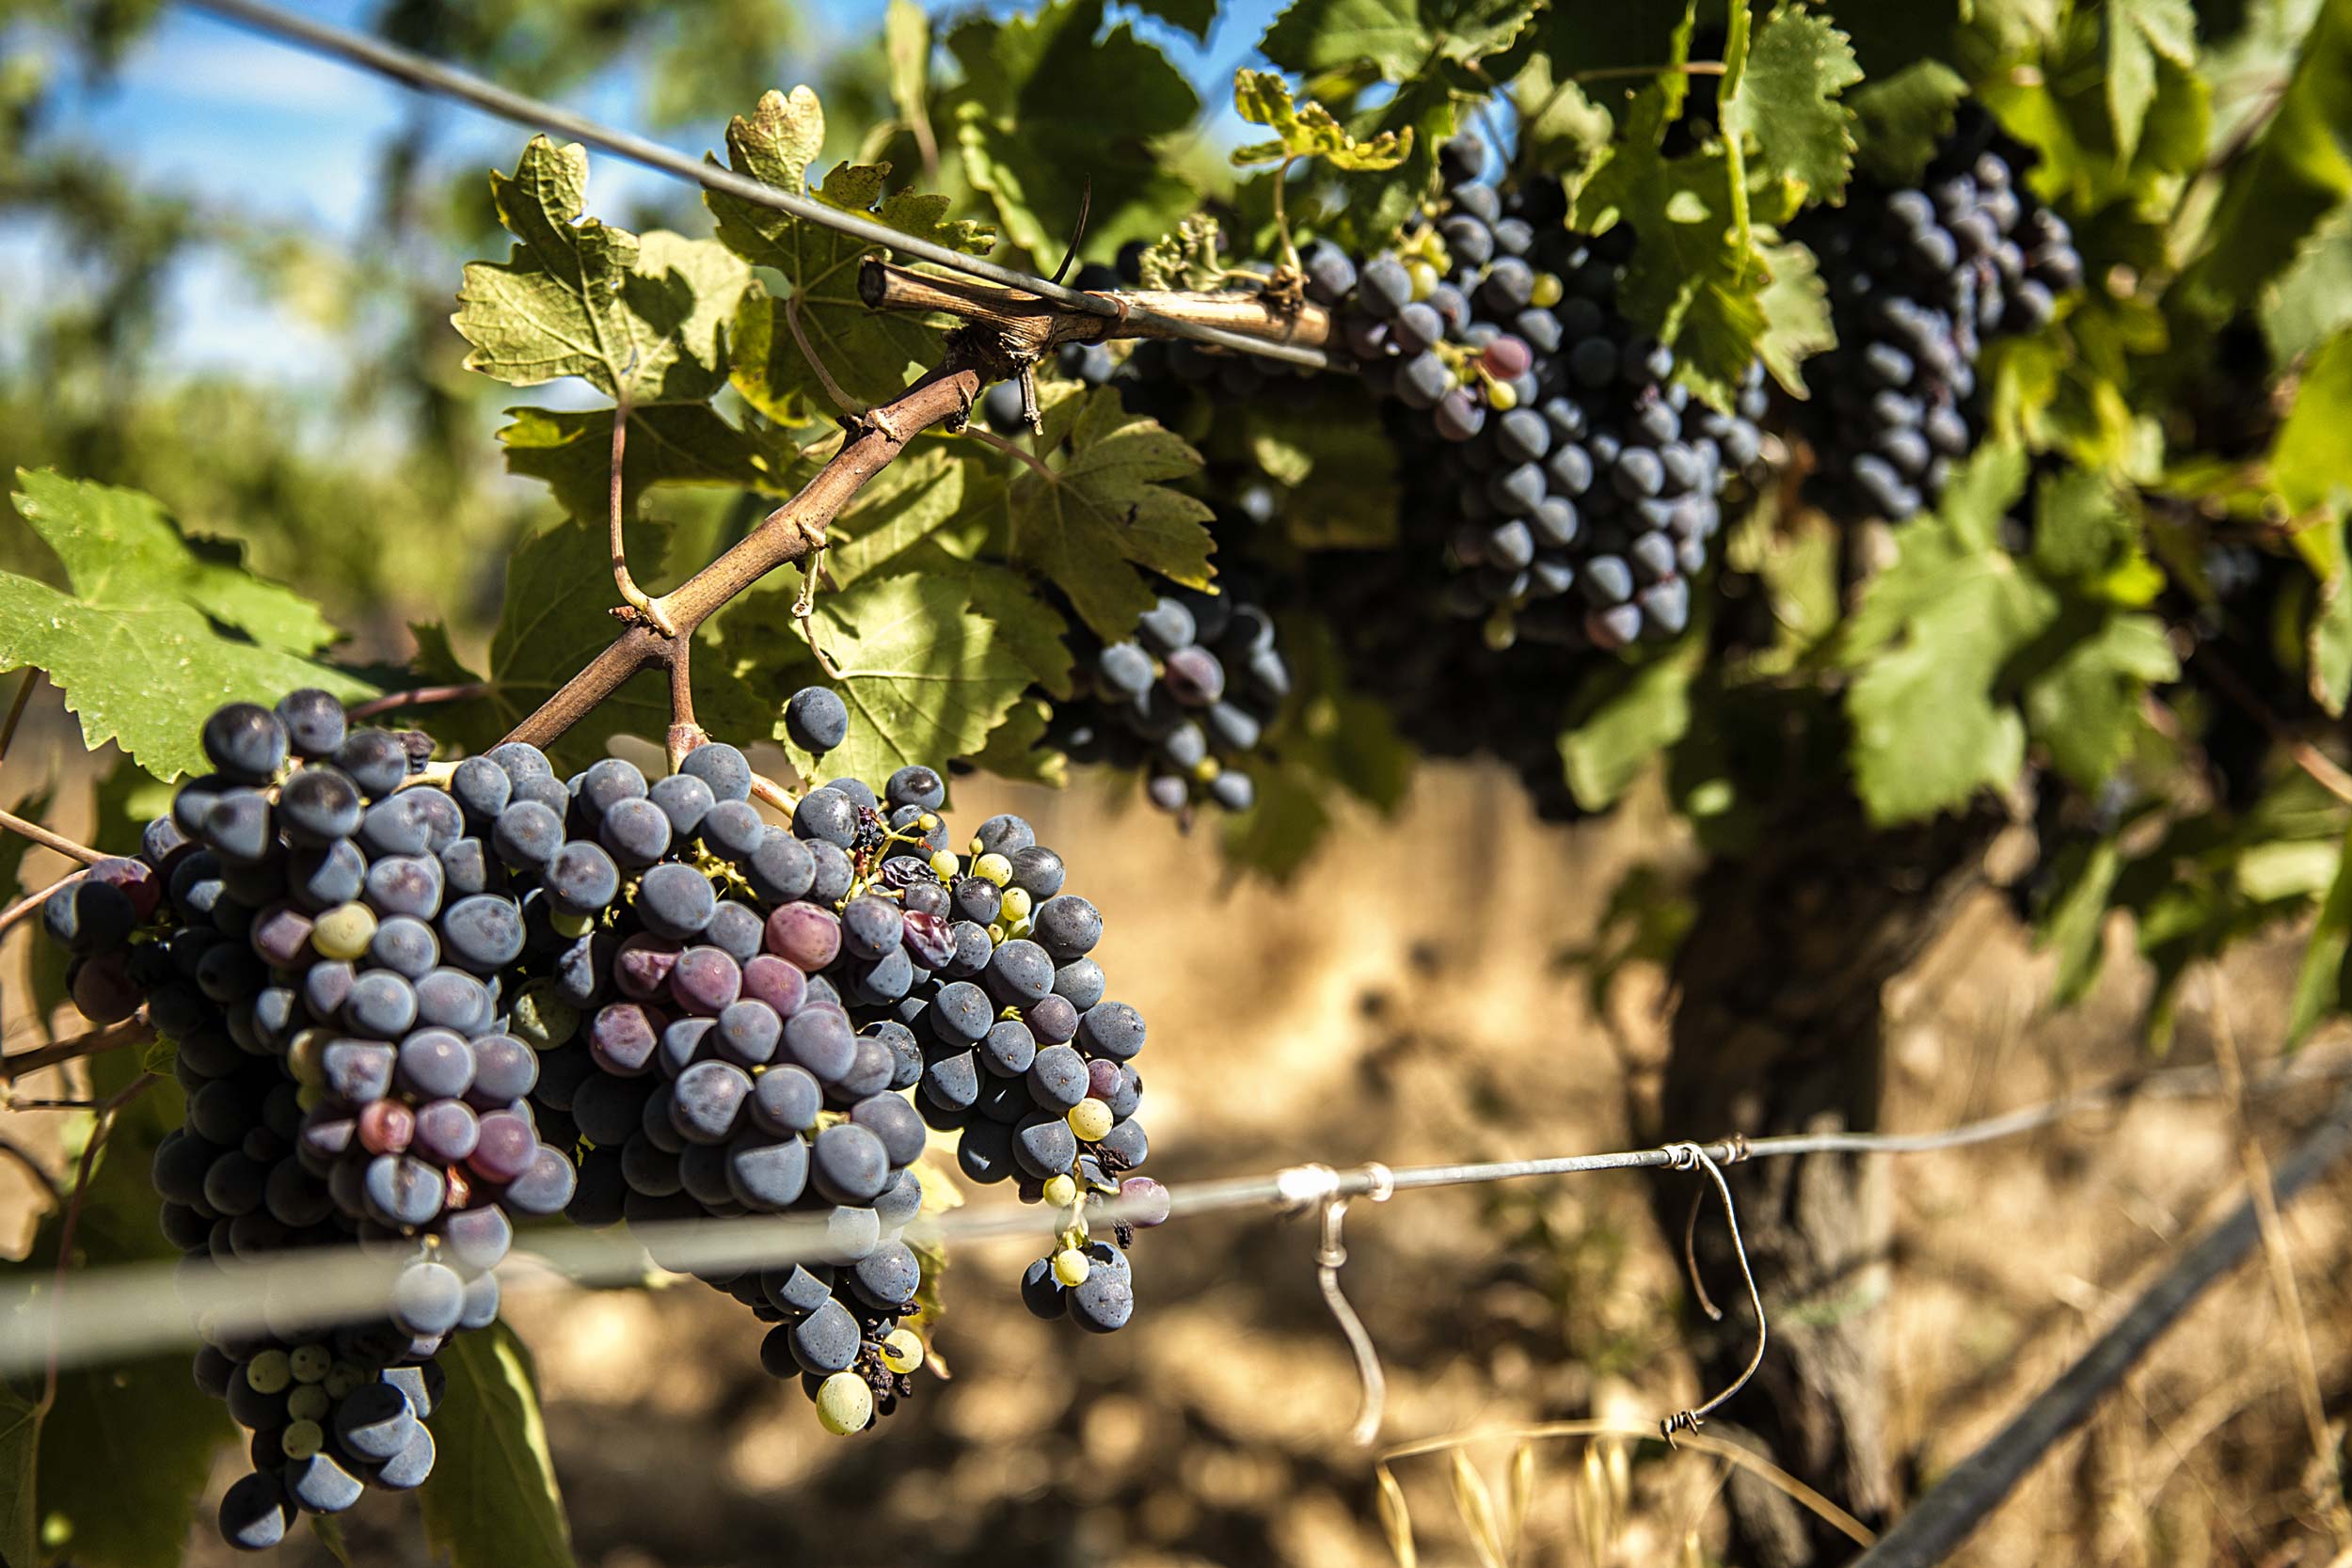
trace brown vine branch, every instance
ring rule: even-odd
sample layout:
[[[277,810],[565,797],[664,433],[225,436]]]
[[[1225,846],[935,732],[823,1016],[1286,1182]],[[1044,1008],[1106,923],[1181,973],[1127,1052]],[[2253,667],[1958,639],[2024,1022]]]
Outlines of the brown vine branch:
[[[614,405],[610,461],[609,524],[611,560],[616,589],[624,603],[667,638],[675,639],[677,631],[658,602],[650,598],[634,581],[626,558],[624,459],[632,403],[629,388],[624,383],[618,389]]]
[[[1064,343],[1179,336],[1168,324],[1175,323],[1213,327],[1269,342],[1320,348],[1331,340],[1332,320],[1326,309],[1311,303],[1285,304],[1260,293],[1129,291],[1099,294],[1126,308],[1116,318],[1085,312],[1039,295],[974,279],[917,271],[870,257],[861,265],[859,287],[861,301],[875,310],[944,313],[993,328],[1006,351],[1022,362],[1030,362]]]
[[[543,746],[555,740],[634,675],[649,668],[672,669],[695,631],[723,606],[778,567],[802,562],[824,545],[828,526],[868,480],[898,456],[910,437],[935,425],[962,420],[984,384],[981,371],[949,364],[854,425],[841,449],[798,494],[773,511],[742,540],[674,591],[652,602],[675,629],[671,637],[646,625],[629,628],[504,737]]]
[[[391,693],[346,708],[347,718],[361,721],[404,708],[473,700],[488,695],[491,687],[485,681],[415,688]]]
[[[94,865],[108,858],[103,853],[8,812],[0,811],[0,830],[11,831],[41,846],[88,865]]]
[[[142,1014],[85,1035],[46,1046],[0,1057],[0,1083],[11,1083],[35,1071],[145,1041],[154,1037],[154,1028]]]

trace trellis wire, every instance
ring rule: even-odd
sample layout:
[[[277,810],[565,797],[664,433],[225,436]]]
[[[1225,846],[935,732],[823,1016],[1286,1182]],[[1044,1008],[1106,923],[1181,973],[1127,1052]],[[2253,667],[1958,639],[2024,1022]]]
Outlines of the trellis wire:
[[[1098,316],[1152,323],[1175,335],[1220,347],[1322,370],[1328,365],[1324,352],[1170,318],[1143,307],[1080,291],[965,254],[683,154],[675,150],[376,39],[254,0],[183,0],[193,8],[397,81],[414,89],[461,101],[499,119],[570,137],[662,173],[912,257]]]
[[[382,1310],[401,1259],[358,1245],[292,1254],[264,1263],[229,1262],[189,1271],[175,1263],[128,1265],[77,1273],[66,1289],[56,1346],[60,1366],[103,1362],[193,1342],[199,1319],[224,1329],[261,1331],[291,1303],[309,1318],[352,1320]],[[718,1274],[821,1260],[827,1252],[822,1220],[781,1215],[691,1221],[601,1232],[560,1227],[524,1232],[501,1275],[518,1287],[560,1281],[587,1286],[633,1285],[646,1280],[648,1254],[671,1270]],[[1607,1170],[1695,1168],[1690,1142],[1651,1148],[1520,1161],[1341,1170],[1301,1164],[1266,1176],[1176,1184],[1168,1190],[1170,1218],[1263,1207],[1301,1214],[1345,1197]],[[2218,1087],[2217,1070],[2200,1067],[2143,1075],[1935,1132],[1807,1134],[1724,1140],[1695,1146],[1716,1164],[1827,1152],[1907,1154],[1956,1148],[2025,1133],[2091,1108],[2138,1100],[2204,1096]],[[993,1205],[924,1216],[907,1230],[909,1242],[936,1246],[1051,1234],[1061,1212],[1027,1205]],[[0,1289],[0,1373],[42,1367],[52,1353],[47,1279]],[[2352,1055],[2310,1050],[2248,1088],[2256,1093],[2352,1076]],[[1089,1224],[1105,1227],[1150,1212],[1143,1201],[1115,1197],[1088,1208]]]

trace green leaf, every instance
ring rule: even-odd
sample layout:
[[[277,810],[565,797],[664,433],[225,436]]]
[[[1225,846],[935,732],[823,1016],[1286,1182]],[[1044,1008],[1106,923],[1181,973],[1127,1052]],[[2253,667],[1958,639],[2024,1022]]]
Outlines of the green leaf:
[[[2298,380],[2295,403],[2278,432],[2271,453],[2270,473],[2273,487],[2291,512],[2298,515],[2324,505],[2341,513],[2352,499],[2352,477],[2344,464],[2344,433],[2352,422],[2352,330],[2331,339],[2312,358]]]
[[[1325,106],[1313,101],[1295,106],[1289,85],[1280,75],[1244,68],[1235,72],[1234,109],[1244,121],[1274,129],[1276,140],[1236,148],[1230,156],[1235,167],[1267,164],[1285,165],[1296,158],[1315,158],[1340,170],[1375,172],[1395,168],[1412,150],[1413,129],[1383,132],[1368,141],[1359,142]]]
[[[1199,470],[1201,459],[1190,446],[1152,420],[1127,413],[1114,387],[1056,401],[1045,409],[1042,449],[1052,453],[1047,475],[1024,466],[1013,474],[1009,496],[1009,555],[1037,566],[1067,594],[1082,618],[1106,640],[1122,639],[1159,595],[1136,569],[1144,568],[1188,586],[1206,587],[1211,575],[1210,507],[1167,484]]]
[[[2352,698],[2352,529],[2339,522],[2333,525],[2338,547],[2332,552],[2332,568],[2326,573],[2319,585],[2305,639],[2304,657],[2308,671],[2308,686],[2314,701],[2331,717],[2342,717]]]
[[[1069,757],[1046,742],[1052,709],[1047,703],[1034,695],[1025,695],[1009,710],[1004,721],[992,732],[985,746],[967,759],[977,768],[1003,779],[1062,788],[1069,784]]]
[[[1506,50],[1539,8],[1532,0],[1293,0],[1261,40],[1260,50],[1280,69],[1309,76],[1370,60],[1386,81],[1403,81],[1437,59],[1465,65]]]
[[[420,668],[436,679],[486,684],[486,695],[433,708],[425,719],[435,736],[473,753],[486,749],[539,706],[620,634],[605,522],[573,518],[526,540],[509,558],[501,617],[491,641],[485,670],[475,673],[457,660],[441,627],[419,626]],[[671,711],[663,673],[653,669],[635,675],[549,749],[567,771],[605,754],[606,742],[617,733],[658,738],[666,735]],[[692,669],[698,719],[715,736],[733,737],[748,721],[764,735],[769,705],[753,697],[725,670],[697,659]],[[658,562],[666,556],[672,526],[657,518],[631,523],[629,540],[634,557]]]
[[[724,383],[723,328],[751,282],[751,270],[714,243],[658,231],[640,237],[583,215],[588,166],[586,150],[577,143],[559,149],[542,135],[532,139],[512,177],[492,172],[492,195],[501,221],[516,241],[506,262],[468,262],[453,325],[472,345],[466,365],[512,385],[526,386],[575,374],[614,399],[625,387],[642,403],[689,402],[706,398]]]
[[[1186,216],[1175,230],[1152,242],[1139,259],[1139,277],[1146,289],[1213,290],[1229,275],[1220,258],[1220,227],[1215,215],[1203,213]]]
[[[1759,298],[1771,280],[1771,269],[1749,226],[1743,175],[1727,141],[1717,139],[1673,157],[1664,152],[1668,128],[1679,118],[1690,79],[1674,66],[1686,59],[1693,14],[1686,9],[1664,69],[1638,93],[1621,121],[1622,134],[1575,196],[1571,226],[1595,234],[1629,223],[1639,241],[1617,303],[1629,319],[1677,350],[1677,379],[1717,406],[1729,406],[1770,326]]]
[[[826,570],[835,584],[845,588],[886,566],[904,571],[903,557],[966,512],[967,483],[979,476],[977,465],[956,454],[945,444],[929,443],[904,454],[870,480],[827,530]]]
[[[1196,40],[1206,42],[1216,17],[1216,0],[1136,0],[1136,8],[1139,12],[1158,18],[1192,35]]]
[[[884,18],[884,49],[888,64],[890,98],[901,119],[911,126],[928,124],[930,113],[929,68],[933,40],[928,13],[916,0],[889,0]]]
[[[756,290],[745,294],[735,317],[734,386],[755,408],[783,422],[801,422],[811,405],[831,411],[833,405],[811,353],[847,395],[867,404],[889,401],[903,392],[912,372],[937,362],[945,343],[941,330],[916,315],[869,310],[857,293],[859,263],[881,246],[715,191],[705,195],[722,244],[738,258],[780,273],[787,288],[786,299]],[[727,166],[739,174],[953,249],[979,255],[991,248],[994,234],[983,225],[949,219],[947,197],[906,191],[883,195],[889,166],[835,166],[814,194],[808,190],[808,173],[825,140],[825,119],[818,96],[804,86],[790,92],[769,91],[749,117],[736,116],[726,129]]]
[[[2004,667],[2043,631],[2058,614],[2057,596],[1997,546],[1999,519],[2024,489],[2024,457],[2012,449],[1986,448],[1955,480],[1939,513],[1897,528],[1898,561],[1871,583],[1849,624],[1844,663],[1855,673],[1847,698],[1856,786],[1871,817],[1882,825],[1912,820],[1963,804],[1979,788],[2006,788],[2024,766],[2026,729],[2018,711],[1997,689]]]
[[[794,493],[816,471],[795,450],[731,423],[705,402],[632,406],[623,467],[623,515],[633,519],[644,490],[658,484],[731,487],[781,496]],[[568,515],[603,524],[609,518],[612,411],[507,408],[510,422],[498,432],[509,472],[545,482]]]
[[[1537,107],[1534,115],[1520,126],[1522,156],[1530,166],[1549,173],[1573,174],[1590,166],[1610,143],[1614,123],[1608,110],[1594,103],[1573,78],[1555,80],[1553,60],[1547,55],[1535,53],[1509,86],[1514,101]]]
[[[1837,346],[1826,289],[1812,252],[1801,244],[1768,244],[1764,250],[1768,280],[1756,299],[1768,325],[1756,344],[1756,353],[1774,380],[1795,397],[1808,395],[1802,370],[1803,359]]]
[[[2178,678],[2179,668],[2161,621],[2149,615],[2113,614],[2101,619],[2094,629],[2065,643],[2049,662],[2026,679],[2023,705],[2033,738],[2047,749],[2058,770],[2085,790],[2096,790],[2127,759],[2139,728],[2148,687]]]
[[[825,767],[835,773],[880,780],[910,763],[932,767],[978,752],[1035,677],[1030,665],[996,623],[973,610],[970,585],[955,577],[928,572],[867,578],[842,592],[818,594],[809,633],[838,673],[829,678],[850,711],[850,731],[843,744],[826,754]],[[798,649],[786,595],[772,591],[754,596],[727,619],[725,645],[752,660],[740,669],[757,670],[762,643]],[[773,734],[785,737],[778,706]]]
[[[566,1521],[548,1449],[534,1375],[527,1352],[506,1324],[497,1322],[487,1328],[453,1335],[439,1356],[449,1381],[431,1420],[438,1459],[419,1495],[426,1533],[435,1552],[456,1568],[570,1568],[574,1561]]]
[[[1009,239],[1049,267],[1059,259],[1076,227],[1081,194],[1091,187],[1089,241],[1109,247],[1128,238],[1155,238],[1200,205],[1200,193],[1163,166],[1155,145],[1189,128],[1200,103],[1184,74],[1124,21],[1104,32],[1104,0],[1050,0],[1027,16],[968,19],[949,33],[948,48],[962,69],[965,83],[952,105],[967,179],[991,200]]]
[[[2066,1007],[2088,994],[2104,960],[2106,919],[2122,863],[2120,848],[2113,837],[2105,837],[2089,846],[2069,846],[2053,871],[2058,892],[2037,933],[2037,944],[2055,952],[2058,968],[2052,983],[2052,1005]]]
[[[2343,977],[2347,953],[2352,953],[2352,836],[2348,836],[2339,851],[2339,865],[2306,944],[2292,998],[2286,1042],[2289,1049],[2301,1045],[2324,1018],[2343,1006]]]
[[[1692,718],[1691,685],[1705,663],[1706,640],[1703,634],[1682,638],[1664,654],[1640,665],[1608,667],[1588,677],[1577,694],[1558,743],[1567,781],[1580,807],[1599,813],[1616,802],[1660,755],[1687,733]]]
[[[2106,85],[2115,141],[2127,161],[2136,151],[2148,112],[2156,96],[2158,55],[2185,71],[2195,63],[2197,19],[2190,0],[2107,0],[2102,21],[2106,45]]]
[[[1937,59],[1916,60],[1896,73],[1872,80],[1847,97],[1858,125],[1857,150],[1860,164],[1882,183],[1897,187],[1912,183],[1922,174],[1954,123],[1958,104],[1970,94],[1967,80]]]
[[[1756,141],[1761,173],[1802,181],[1816,200],[1833,200],[1846,186],[1855,145],[1850,128],[1852,116],[1837,97],[1862,77],[1847,37],[1826,18],[1785,4],[1776,7],[1756,34],[1736,90],[1722,102],[1721,121],[1726,135],[1749,135]],[[1740,0],[1736,11],[1744,16],[1746,0]]]
[[[50,470],[19,470],[15,508],[63,563],[71,594],[25,577],[0,571],[0,672],[39,667],[60,689],[91,751],[112,740],[158,778],[208,769],[199,744],[200,725],[215,707],[237,699],[272,703],[292,689],[317,685],[353,702],[375,693],[372,684],[307,657],[337,635],[310,602],[243,569],[240,551],[183,536],[156,500],[138,492],[65,479]]]
[[[2231,166],[2207,228],[2204,252],[2176,278],[2167,299],[2218,322],[2255,300],[2265,286],[2291,264],[2302,242],[2352,191],[2352,0],[2322,0],[2274,115],[2247,154]]]

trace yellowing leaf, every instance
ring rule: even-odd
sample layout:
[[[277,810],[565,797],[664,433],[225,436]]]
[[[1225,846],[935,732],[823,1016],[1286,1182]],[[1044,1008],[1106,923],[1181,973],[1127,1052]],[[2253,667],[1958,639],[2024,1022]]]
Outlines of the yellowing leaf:
[[[1246,122],[1270,127],[1276,134],[1276,140],[1238,148],[1230,155],[1235,166],[1287,163],[1300,157],[1317,158],[1335,167],[1357,172],[1391,170],[1409,154],[1413,141],[1413,128],[1384,132],[1360,143],[1318,102],[1295,104],[1291,89],[1280,75],[1244,68],[1235,71],[1234,109]]]

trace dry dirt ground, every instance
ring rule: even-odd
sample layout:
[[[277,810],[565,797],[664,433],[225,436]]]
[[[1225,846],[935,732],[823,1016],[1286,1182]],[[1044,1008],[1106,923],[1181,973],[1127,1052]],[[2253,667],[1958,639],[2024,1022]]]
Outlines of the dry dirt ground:
[[[597,1568],[739,1564],[1375,1564],[1390,1561],[1370,1452],[1348,1445],[1359,1384],[1314,1282],[1312,1225],[1253,1211],[1184,1220],[1139,1239],[1136,1323],[1106,1339],[1030,1320],[1015,1292],[1025,1243],[977,1243],[956,1256],[940,1346],[955,1370],[872,1436],[826,1438],[801,1395],[762,1376],[749,1314],[701,1287],[516,1295],[509,1316],[534,1349],[580,1560]],[[1664,1049],[1662,976],[1636,967],[1596,1013],[1574,964],[1620,874],[1643,855],[1677,852],[1661,816],[1639,804],[1605,825],[1540,827],[1499,775],[1431,768],[1398,820],[1355,817],[1291,887],[1223,880],[1214,845],[1107,794],[965,787],[955,817],[1023,809],[1109,915],[1102,961],[1151,1023],[1145,1115],[1164,1180],[1263,1172],[1300,1161],[1406,1164],[1618,1148]],[[1913,1488],[1931,1482],[2046,1383],[2242,1185],[2234,1123],[2214,1101],[2164,1101],[2090,1116],[2006,1144],[1901,1159],[1893,1173],[1898,1244],[1882,1295],[1790,1303],[1761,1281],[1780,1338],[1844,1313],[1879,1313],[1891,1338],[1888,1438]],[[1641,1428],[1696,1400],[1677,1242],[1659,1234],[1644,1185],[1692,1175],[1621,1173],[1415,1194],[1352,1212],[1344,1277],[1388,1372],[1384,1444],[1597,1417]],[[2206,1297],[2078,1434],[2057,1449],[1958,1560],[1980,1564],[2327,1564],[2316,1470],[2289,1331],[2268,1275],[2249,1265]],[[2041,1100],[2146,1065],[2134,1023],[2147,981],[2121,943],[2092,1002],[2056,1017],[2042,1007],[2048,974],[1996,895],[1986,894],[1889,993],[1888,1128],[1929,1129]],[[1505,1522],[1524,1504],[1512,1561],[1596,1567],[1723,1560],[1722,1461],[1646,1445],[1495,1437],[1464,1449]],[[2336,1446],[2352,1405],[2351,1168],[2287,1211],[2287,1249]],[[2172,1059],[2210,1061],[2218,1007],[2254,1069],[2273,1056],[2296,944],[2282,934],[2193,989]],[[1477,1563],[1449,1452],[1396,1463],[1422,1562]],[[425,1562],[414,1509],[374,1496],[347,1525],[355,1562]],[[2263,1100],[2254,1121],[2274,1151],[2328,1090]],[[5,1117],[18,1142],[54,1147],[40,1113]],[[191,1533],[191,1561],[230,1561],[207,1528]],[[24,1213],[30,1184],[0,1170],[6,1203]],[[308,1567],[330,1560],[307,1536],[284,1554]],[[1708,1433],[1736,1436],[1737,1400]]]

